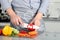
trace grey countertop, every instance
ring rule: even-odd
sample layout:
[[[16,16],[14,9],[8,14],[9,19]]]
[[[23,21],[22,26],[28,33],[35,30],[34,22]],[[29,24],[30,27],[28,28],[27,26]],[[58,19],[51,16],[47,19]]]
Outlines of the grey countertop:
[[[46,32],[42,34],[37,36],[34,38],[26,38],[14,37],[10,37],[4,36],[0,36],[0,40],[60,40],[60,33],[54,33],[50,32]]]
[[[4,36],[0,36],[0,40],[60,40],[60,30],[59,32],[60,28],[60,19],[54,18],[55,19],[51,18],[45,19],[47,18],[43,19],[45,20],[46,29],[46,33],[45,31],[44,33],[39,35],[34,38],[26,38],[14,37],[10,37]],[[10,23],[4,23],[0,23],[0,26],[3,24],[3,25],[8,24],[10,25]]]

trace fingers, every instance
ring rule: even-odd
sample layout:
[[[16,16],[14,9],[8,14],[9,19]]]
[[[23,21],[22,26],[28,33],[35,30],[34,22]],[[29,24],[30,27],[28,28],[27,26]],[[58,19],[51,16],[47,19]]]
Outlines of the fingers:
[[[38,20],[33,20],[29,23],[32,24],[33,24],[37,26],[40,26],[40,21]]]
[[[40,21],[37,20],[33,23],[37,26],[40,26]]]
[[[21,19],[22,18],[15,16],[17,17],[11,18],[11,21],[14,25],[19,26],[21,24],[22,26],[23,23]]]
[[[18,19],[19,25],[23,25],[23,22],[20,17],[19,19],[18,17],[19,21]]]
[[[15,19],[11,19],[12,24],[17,25],[19,25],[18,20],[19,19],[13,18]]]
[[[19,24],[17,17],[15,21],[17,26],[19,25]]]

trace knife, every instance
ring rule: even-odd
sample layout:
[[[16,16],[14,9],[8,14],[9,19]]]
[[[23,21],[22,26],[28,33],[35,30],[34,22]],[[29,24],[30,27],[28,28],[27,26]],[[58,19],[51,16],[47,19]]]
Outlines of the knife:
[[[28,28],[29,27],[29,28],[32,28],[31,26],[28,26],[30,24],[24,23],[23,25],[20,25],[20,27],[22,27],[22,28]],[[39,27],[35,25],[33,25],[33,29],[38,30],[39,29]],[[28,27],[27,26],[28,26]]]

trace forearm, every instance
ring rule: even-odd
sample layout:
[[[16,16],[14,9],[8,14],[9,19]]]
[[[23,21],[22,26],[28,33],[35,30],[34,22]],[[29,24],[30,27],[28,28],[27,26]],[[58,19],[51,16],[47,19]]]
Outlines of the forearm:
[[[37,20],[41,20],[43,15],[41,12],[40,13],[39,11],[35,17]]]
[[[37,26],[40,26],[40,21],[42,18],[43,14],[40,12],[38,12],[34,18],[30,23],[31,24],[33,24]]]
[[[10,17],[16,15],[12,8],[8,8],[6,11],[7,13]]]
[[[7,13],[10,17],[10,21],[13,25],[20,26],[18,25],[23,25],[23,21],[22,20],[19,16],[16,15],[12,8],[8,8],[6,11]]]

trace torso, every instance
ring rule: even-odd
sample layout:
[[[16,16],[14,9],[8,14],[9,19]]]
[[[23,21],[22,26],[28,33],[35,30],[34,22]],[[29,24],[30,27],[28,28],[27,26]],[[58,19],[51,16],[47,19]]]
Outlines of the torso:
[[[37,10],[38,9],[40,4],[40,0],[13,0],[12,3],[13,8],[17,15],[21,17],[23,20],[27,22],[31,20],[35,14]]]

